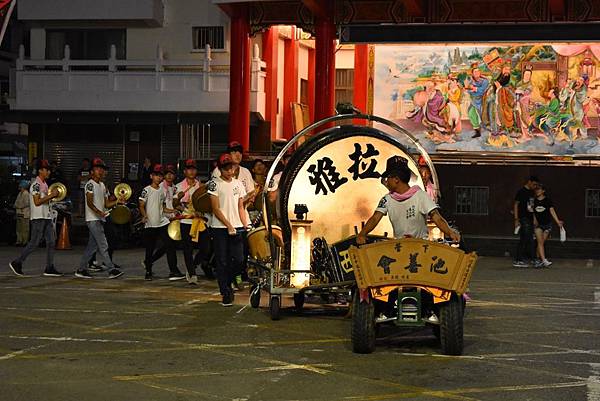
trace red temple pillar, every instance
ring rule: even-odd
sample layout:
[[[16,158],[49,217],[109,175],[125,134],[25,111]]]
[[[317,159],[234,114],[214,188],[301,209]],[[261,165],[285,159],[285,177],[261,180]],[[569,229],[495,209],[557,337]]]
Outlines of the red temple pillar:
[[[285,59],[284,74],[283,112],[283,131],[285,139],[291,139],[295,133],[293,122],[293,116],[291,104],[298,101],[298,42],[296,39],[296,27],[291,27],[291,38],[285,40],[284,55]]]
[[[277,136],[277,95],[278,87],[277,83],[278,79],[278,42],[279,32],[277,26],[272,26],[267,30],[263,36],[263,56],[266,63],[265,100],[266,101],[265,116],[266,120],[270,122],[270,138],[274,140]]]
[[[249,135],[250,115],[250,48],[249,25],[246,6],[237,6],[231,16],[230,88],[229,107],[229,141],[238,141],[247,151],[250,141]]]
[[[333,11],[332,2],[328,2],[322,6],[329,8],[323,15],[317,18],[315,24],[315,45],[316,49],[315,62],[315,120],[319,120],[334,115],[335,89],[335,48],[336,30],[333,18]]]
[[[367,44],[356,44],[354,50],[354,81],[353,102],[354,106],[364,113],[367,113],[368,89],[368,60],[369,50]],[[361,123],[366,123],[366,121],[361,121]]]

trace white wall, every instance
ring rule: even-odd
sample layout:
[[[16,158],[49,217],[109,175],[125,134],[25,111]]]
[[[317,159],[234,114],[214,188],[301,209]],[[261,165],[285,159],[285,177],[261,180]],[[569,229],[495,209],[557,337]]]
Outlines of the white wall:
[[[353,47],[344,46],[336,52],[336,66],[335,64],[336,69],[354,69],[354,51]]]
[[[226,47],[227,51],[212,51],[213,65],[229,65],[229,17],[209,0],[164,0],[165,8],[165,21],[163,27],[155,28],[127,28],[127,59],[153,59],[156,55],[156,48],[159,44],[163,49],[165,58],[173,60],[202,60],[204,52],[193,51],[192,26],[225,26]]]

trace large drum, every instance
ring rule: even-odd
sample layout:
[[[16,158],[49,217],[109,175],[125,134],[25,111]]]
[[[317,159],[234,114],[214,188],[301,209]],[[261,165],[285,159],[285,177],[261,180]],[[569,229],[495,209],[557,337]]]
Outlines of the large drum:
[[[250,231],[247,236],[249,249],[249,255],[253,258],[260,261],[268,261],[271,257],[271,253],[269,241],[268,232],[264,226],[260,226]],[[283,248],[283,237],[281,227],[273,225],[271,228],[277,246]]]

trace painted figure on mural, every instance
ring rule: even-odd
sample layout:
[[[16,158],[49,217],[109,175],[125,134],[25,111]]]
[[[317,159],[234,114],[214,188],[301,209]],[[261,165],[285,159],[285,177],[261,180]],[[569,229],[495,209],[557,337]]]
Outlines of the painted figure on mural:
[[[441,91],[437,89],[434,82],[426,82],[424,90],[416,92],[413,98],[415,109],[406,114],[408,118],[422,123],[427,130],[428,134],[432,140],[439,142],[448,142],[453,140],[447,136],[450,130],[446,121],[443,115],[447,102]]]
[[[447,77],[447,91],[446,95],[448,100],[446,108],[446,117],[451,133],[460,133],[462,129],[461,122],[461,112],[460,112],[462,96],[462,88],[458,81],[456,74],[450,73]]]
[[[470,96],[471,101],[468,110],[468,116],[475,133],[472,137],[473,138],[481,137],[481,130],[483,111],[483,97],[489,86],[489,81],[487,78],[483,77],[477,63],[472,65],[471,72],[471,78],[466,79],[464,84],[465,90],[467,90]]]
[[[548,104],[538,106],[534,116],[534,122],[535,126],[546,134],[547,138],[546,143],[551,146],[553,146],[558,137],[559,141],[562,138],[569,138],[570,140],[570,146],[572,146],[572,141],[570,138],[569,129],[572,121],[572,116],[564,111],[561,107],[561,103],[559,99],[560,93],[559,88],[554,88],[548,92],[547,96],[549,100]]]
[[[530,65],[526,65],[523,71],[521,80],[517,83],[515,91],[516,100],[515,105],[515,111],[518,127],[520,129],[521,135],[518,141],[521,142],[525,142],[532,139],[532,136],[529,127],[532,122],[532,103],[531,98],[533,91],[533,85],[531,80],[533,67]]]
[[[568,81],[566,87],[560,92],[560,100],[565,110],[573,116],[573,126],[572,128],[574,136],[578,131],[582,138],[587,138],[587,129],[586,122],[589,124],[586,117],[586,109],[588,108],[589,100],[587,93],[587,87],[583,77],[578,77],[576,80]]]

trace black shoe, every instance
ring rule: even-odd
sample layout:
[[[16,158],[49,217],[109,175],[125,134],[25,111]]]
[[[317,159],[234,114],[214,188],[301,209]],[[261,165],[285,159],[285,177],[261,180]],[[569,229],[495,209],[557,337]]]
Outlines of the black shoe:
[[[92,277],[88,271],[89,270],[82,269],[78,269],[75,273],[75,277],[80,278],[89,279],[93,278]]]
[[[9,263],[10,270],[11,269],[15,275],[20,276],[25,276],[25,275],[22,270],[22,263],[14,261],[13,261]]]
[[[123,275],[124,273],[117,268],[115,267],[116,268],[112,268],[109,273],[108,276],[109,279],[114,279],[119,277]]]
[[[88,271],[94,273],[101,272],[103,271],[105,266],[102,264],[97,264],[94,262],[93,262],[88,265]]]
[[[480,129],[475,129],[475,134],[470,138],[476,138],[481,137],[481,133]]]
[[[228,294],[222,296],[222,300],[221,305],[225,307],[228,307],[233,306],[233,297],[232,293],[228,293]]]
[[[151,271],[146,271],[145,276],[145,280],[150,281],[153,279],[153,275]]]
[[[173,272],[169,274],[169,281],[175,281],[182,280],[186,278],[185,274],[184,274],[179,271],[175,272]]]
[[[63,275],[63,274],[55,269],[54,265],[51,265],[44,270],[43,276],[56,277],[62,277]]]

